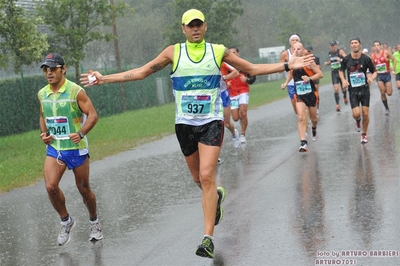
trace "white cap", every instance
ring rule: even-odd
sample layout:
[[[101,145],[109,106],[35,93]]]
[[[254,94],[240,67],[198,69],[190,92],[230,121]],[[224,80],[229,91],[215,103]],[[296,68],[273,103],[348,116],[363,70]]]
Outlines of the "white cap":
[[[368,49],[366,48],[365,48],[361,51],[364,53],[368,53]]]

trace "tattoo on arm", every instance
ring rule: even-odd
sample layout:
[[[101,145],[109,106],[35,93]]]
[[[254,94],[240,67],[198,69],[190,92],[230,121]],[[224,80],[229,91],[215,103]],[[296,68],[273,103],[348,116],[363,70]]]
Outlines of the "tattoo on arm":
[[[124,79],[133,79],[133,74],[126,74],[124,77]]]
[[[151,69],[153,73],[155,73],[164,68],[163,67],[161,64],[156,64],[152,66]]]

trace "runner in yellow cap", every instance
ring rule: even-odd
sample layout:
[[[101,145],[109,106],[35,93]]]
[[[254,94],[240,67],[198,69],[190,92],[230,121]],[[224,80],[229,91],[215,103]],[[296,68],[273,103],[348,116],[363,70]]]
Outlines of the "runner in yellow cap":
[[[194,181],[202,191],[202,203],[204,218],[204,234],[202,242],[196,249],[196,255],[212,258],[214,257],[214,226],[219,224],[223,217],[223,210],[221,206],[226,194],[224,188],[216,186],[215,179],[218,158],[221,148],[224,133],[223,106],[220,94],[220,85],[221,75],[220,68],[223,61],[253,76],[280,72],[295,68],[300,68],[313,62],[314,56],[297,57],[293,56],[288,62],[271,64],[253,64],[237,56],[223,45],[209,43],[203,40],[208,26],[204,15],[200,10],[192,9],[183,13],[181,29],[186,38],[185,42],[171,45],[161,52],[157,57],[141,67],[119,73],[102,76],[98,71],[92,71],[98,81],[96,85],[109,83],[135,81],[144,79],[169,65],[171,69],[171,77],[173,85],[173,93],[175,97],[175,127],[176,135],[190,172]],[[85,87],[90,86],[88,78],[89,73],[85,73],[80,80]]]

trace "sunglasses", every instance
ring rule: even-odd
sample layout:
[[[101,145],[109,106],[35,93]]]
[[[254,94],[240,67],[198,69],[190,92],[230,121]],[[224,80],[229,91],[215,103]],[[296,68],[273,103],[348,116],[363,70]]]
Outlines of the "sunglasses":
[[[61,68],[62,66],[63,65],[58,65],[54,67],[43,66],[45,67],[42,68],[43,72],[47,73],[48,72],[54,72],[57,68]]]
[[[204,23],[203,22],[199,20],[200,21],[195,21],[191,22],[187,25],[186,26],[190,28],[197,27],[202,27]]]

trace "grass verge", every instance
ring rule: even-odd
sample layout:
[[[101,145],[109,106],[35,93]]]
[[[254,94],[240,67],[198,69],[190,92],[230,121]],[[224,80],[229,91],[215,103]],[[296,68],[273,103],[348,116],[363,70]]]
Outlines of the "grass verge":
[[[166,135],[174,134],[174,114],[175,116],[174,104],[167,104],[160,106],[127,112],[109,117],[100,118],[97,124],[88,135],[91,158],[92,162],[99,159],[120,153],[138,146],[161,138]],[[19,187],[29,186],[35,183],[43,177],[42,170],[45,157],[45,146],[42,142],[39,135],[39,130],[21,134],[8,136],[0,138],[0,194]],[[251,86],[249,105],[250,109],[287,97],[287,90],[280,90],[281,80],[264,83],[256,83]],[[330,81],[326,78],[321,81],[321,85],[325,84]]]

